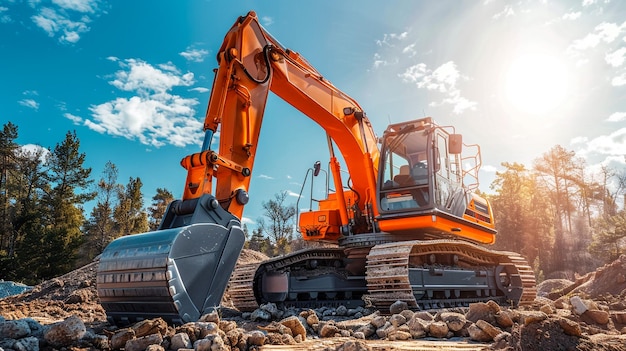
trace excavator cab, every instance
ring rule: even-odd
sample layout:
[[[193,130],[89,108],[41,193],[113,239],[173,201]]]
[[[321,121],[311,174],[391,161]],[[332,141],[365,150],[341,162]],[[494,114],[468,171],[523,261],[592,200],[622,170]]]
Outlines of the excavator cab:
[[[443,237],[452,234],[483,243],[492,243],[495,235],[491,209],[485,200],[471,192],[478,186],[466,180],[477,179],[477,173],[480,166],[480,150],[476,149],[476,154],[465,158],[461,155],[463,143],[461,135],[450,133],[446,127],[439,126],[429,117],[416,120],[390,125],[383,134],[378,179],[378,197],[379,225],[382,231],[414,233],[416,229],[434,237]],[[461,163],[475,164],[465,170],[461,167]]]

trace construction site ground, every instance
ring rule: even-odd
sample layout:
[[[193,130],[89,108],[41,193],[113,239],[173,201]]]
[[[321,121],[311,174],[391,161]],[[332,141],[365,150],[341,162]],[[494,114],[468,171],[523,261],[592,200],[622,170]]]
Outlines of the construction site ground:
[[[480,343],[464,338],[438,339],[429,337],[416,340],[392,341],[388,338],[374,338],[357,339],[353,337],[332,337],[308,336],[296,344],[284,345],[264,345],[261,350],[473,350],[611,350],[626,351],[626,255],[613,262],[573,281],[561,280],[551,280],[540,283],[538,297],[532,306],[524,308],[526,315],[542,313],[547,317],[532,323],[516,323],[507,329],[507,338],[501,337],[493,341]],[[0,315],[7,321],[31,318],[44,325],[50,325],[74,316],[79,318],[92,333],[106,335],[109,339],[117,328],[107,323],[105,310],[99,305],[95,281],[97,266],[97,261],[67,274],[41,283],[28,292],[0,299]],[[240,316],[232,319],[238,326],[247,330],[266,330],[269,322],[249,321]],[[265,258],[260,254],[245,249],[240,258],[243,262],[252,262]],[[57,349],[74,350],[101,350],[92,345],[85,347],[78,344]],[[568,325],[580,331],[575,337],[564,331],[563,319],[571,321]],[[588,311],[579,312],[578,300],[583,301]],[[367,316],[354,323],[367,322]],[[351,323],[347,320],[336,323]],[[224,304],[228,305],[227,295]],[[53,351],[58,348],[46,348]]]

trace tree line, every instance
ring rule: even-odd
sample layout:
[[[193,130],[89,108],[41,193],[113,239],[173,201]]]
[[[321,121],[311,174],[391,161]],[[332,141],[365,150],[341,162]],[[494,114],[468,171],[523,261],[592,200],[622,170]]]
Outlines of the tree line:
[[[86,155],[80,151],[80,141],[75,132],[67,132],[64,139],[51,149],[26,150],[16,143],[19,128],[9,121],[1,128],[0,137],[0,278],[34,284],[58,276],[92,261],[94,257],[101,253],[108,243],[119,236],[156,229],[165,211],[167,204],[173,200],[172,193],[165,189],[158,189],[151,206],[145,211],[143,203],[141,178],[130,178],[126,185],[118,184],[118,169],[111,161],[106,164],[101,178],[96,183],[92,178],[92,169],[85,166]],[[84,213],[84,205],[94,199],[96,204],[87,218]]]
[[[123,235],[156,230],[173,196],[167,189],[158,188],[150,206],[144,208],[141,179],[131,177],[125,185],[118,182],[118,169],[111,161],[107,162],[98,180],[94,182],[91,168],[85,167],[85,154],[80,152],[80,142],[75,132],[67,132],[64,139],[49,150],[27,151],[16,143],[18,127],[9,121],[0,132],[0,278],[34,284],[58,276],[92,261],[112,240]],[[619,209],[618,203],[626,189],[626,173],[604,166],[594,173],[589,172],[584,160],[562,146],[556,146],[535,160],[530,168],[518,163],[502,163],[504,170],[497,173],[491,187],[493,194],[482,194],[491,200],[498,231],[495,249],[518,252],[525,256],[533,266],[539,278],[573,278],[575,273],[585,273],[626,253],[626,211]],[[283,254],[316,244],[294,237],[296,208],[287,202],[287,192],[281,192],[262,204],[264,211],[251,235],[245,225],[246,247],[273,256]],[[96,201],[87,217],[83,210],[88,201]]]
[[[618,203],[622,203],[626,185],[626,173],[603,165],[595,172],[590,172],[584,159],[576,156],[574,152],[557,145],[536,159],[530,169],[519,163],[503,163],[504,170],[496,173],[496,177],[491,187],[496,193],[490,196],[498,231],[496,248],[522,253],[529,260],[539,278],[562,278],[573,279],[576,274],[583,274],[614,260],[626,252],[626,211],[619,209]]]

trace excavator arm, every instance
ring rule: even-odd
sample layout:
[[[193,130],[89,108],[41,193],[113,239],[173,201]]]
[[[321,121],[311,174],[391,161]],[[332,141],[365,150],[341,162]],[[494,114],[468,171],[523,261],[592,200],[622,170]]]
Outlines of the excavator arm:
[[[213,192],[223,208],[240,218],[246,201],[268,94],[271,91],[321,126],[340,151],[348,168],[349,173],[363,175],[352,179],[352,188],[364,199],[371,199],[375,193],[375,178],[379,155],[376,136],[369,121],[357,102],[339,90],[297,53],[285,48],[262,28],[255,13],[251,12],[244,17],[240,17],[227,34],[217,56],[219,67],[216,71],[213,86],[204,124],[205,133],[204,150],[183,159],[182,164],[188,172],[183,199],[189,199]],[[337,160],[333,157],[330,162],[339,198],[343,195]],[[212,138],[219,133],[219,151],[211,150]],[[341,213],[342,225],[347,225],[347,214],[345,210]]]

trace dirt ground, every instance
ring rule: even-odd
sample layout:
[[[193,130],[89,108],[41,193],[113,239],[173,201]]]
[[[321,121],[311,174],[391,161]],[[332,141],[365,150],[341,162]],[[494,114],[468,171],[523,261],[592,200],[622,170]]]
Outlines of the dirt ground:
[[[387,340],[359,340],[353,350],[478,350],[482,349],[509,350],[605,350],[626,351],[626,289],[626,255],[616,261],[572,282],[560,280],[543,282],[539,287],[538,297],[534,305],[523,310],[544,314],[548,317],[532,323],[524,322],[524,317],[507,331],[508,335],[492,343],[476,343],[465,340],[415,340],[391,342]],[[75,315],[96,332],[112,328],[106,321],[106,313],[98,302],[96,283],[97,261],[71,272],[40,284],[30,291],[0,300],[0,315],[9,321],[31,317],[43,324],[50,324]],[[356,343],[356,339],[348,338],[308,338],[305,342],[297,345],[299,350],[325,350],[345,349],[346,340]],[[264,259],[265,255],[245,249],[240,258],[243,262],[253,262]],[[581,330],[579,336],[569,335],[564,332],[563,319],[570,321]],[[594,312],[574,313],[576,304],[572,297],[580,298]],[[294,349],[294,345],[265,345],[263,350],[277,350]],[[602,317],[609,317],[608,321],[596,319]]]

